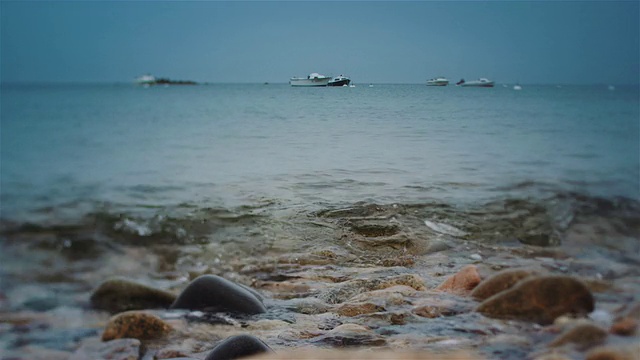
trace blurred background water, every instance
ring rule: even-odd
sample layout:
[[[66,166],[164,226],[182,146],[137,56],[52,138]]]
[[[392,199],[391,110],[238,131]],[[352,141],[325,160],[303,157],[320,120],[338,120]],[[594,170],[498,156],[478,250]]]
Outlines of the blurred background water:
[[[49,208],[65,208],[72,213],[89,211],[98,204],[127,208],[149,208],[183,205],[232,207],[266,200],[276,202],[284,208],[310,208],[361,201],[412,203],[431,199],[461,203],[513,196],[543,196],[548,193],[572,191],[607,197],[620,196],[639,199],[639,131],[640,108],[638,87],[574,86],[525,86],[520,92],[500,85],[492,89],[413,85],[359,84],[354,88],[292,88],[285,84],[222,84],[141,88],[129,84],[99,85],[57,84],[3,85],[1,102],[1,217],[6,218],[25,218]]]

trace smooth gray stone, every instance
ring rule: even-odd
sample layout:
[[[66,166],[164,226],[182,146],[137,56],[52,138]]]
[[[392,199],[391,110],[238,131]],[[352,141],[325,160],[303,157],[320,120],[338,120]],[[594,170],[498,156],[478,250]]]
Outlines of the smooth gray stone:
[[[265,352],[273,352],[273,350],[260,339],[251,335],[239,335],[237,336],[233,336],[226,339],[216,346],[208,355],[204,360],[232,360],[246,357]]]
[[[240,285],[215,275],[202,275],[191,282],[182,292],[170,307],[172,309],[181,309],[196,310],[212,312],[226,312],[246,314],[257,314],[266,312],[266,308],[260,299],[251,291]]]

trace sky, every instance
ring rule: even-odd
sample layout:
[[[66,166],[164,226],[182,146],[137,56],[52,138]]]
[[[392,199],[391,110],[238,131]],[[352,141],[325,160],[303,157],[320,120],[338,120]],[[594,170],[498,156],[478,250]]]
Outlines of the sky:
[[[453,81],[486,77],[501,83],[558,84],[638,84],[640,80],[640,1],[634,1],[384,1],[287,1],[228,2],[216,1],[14,1],[0,0],[0,82],[128,82],[145,73],[167,78],[222,83],[286,83],[291,76],[305,76],[312,72],[328,75],[348,74],[355,83],[423,83],[430,78],[443,75]]]

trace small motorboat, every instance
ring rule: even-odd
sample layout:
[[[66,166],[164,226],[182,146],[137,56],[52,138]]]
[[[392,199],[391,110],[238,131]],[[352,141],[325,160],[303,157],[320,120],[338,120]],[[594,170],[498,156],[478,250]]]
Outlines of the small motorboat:
[[[310,87],[327,86],[329,82],[332,78],[331,77],[322,75],[318,73],[312,73],[305,78],[296,77],[292,77],[289,82],[291,86],[298,87]]]
[[[330,86],[348,86],[351,82],[350,78],[347,77],[343,75],[340,75],[333,78],[329,81],[327,85]]]
[[[445,78],[440,76],[429,80],[427,80],[427,86],[446,86],[449,84],[449,80]]]
[[[477,80],[467,82],[463,79],[462,79],[457,83],[455,84],[464,87],[494,87],[494,82],[489,80],[485,78],[480,78]]]

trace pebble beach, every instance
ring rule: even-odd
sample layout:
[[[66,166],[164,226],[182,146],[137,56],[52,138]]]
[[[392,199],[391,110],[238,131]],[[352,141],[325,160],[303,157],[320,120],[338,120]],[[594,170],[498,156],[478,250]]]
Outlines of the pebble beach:
[[[632,359],[637,350],[640,282],[637,253],[638,207],[631,203],[605,204],[597,212],[577,215],[565,229],[555,229],[537,205],[524,202],[492,204],[464,211],[440,204],[405,205],[364,204],[275,219],[264,209],[214,216],[231,237],[276,231],[281,235],[268,244],[215,244],[200,243],[133,245],[141,235],[131,226],[113,232],[121,237],[117,244],[105,244],[87,235],[98,228],[97,219],[85,219],[86,223],[59,227],[28,227],[3,224],[4,243],[3,256],[22,257],[27,253],[32,260],[30,272],[12,273],[10,265],[3,270],[18,284],[40,283],[40,291],[17,285],[14,292],[3,292],[2,333],[3,359],[70,358],[167,359],[171,358],[216,359],[207,355],[224,339],[249,334],[267,344],[273,359],[297,351],[321,351],[312,358],[333,358],[333,351],[350,350],[355,358],[367,358],[380,352],[395,359],[397,351],[408,351],[408,358],[531,359],[600,359],[604,351],[615,359]],[[615,240],[616,247],[597,243],[601,236]],[[307,239],[292,246],[292,239]]]

